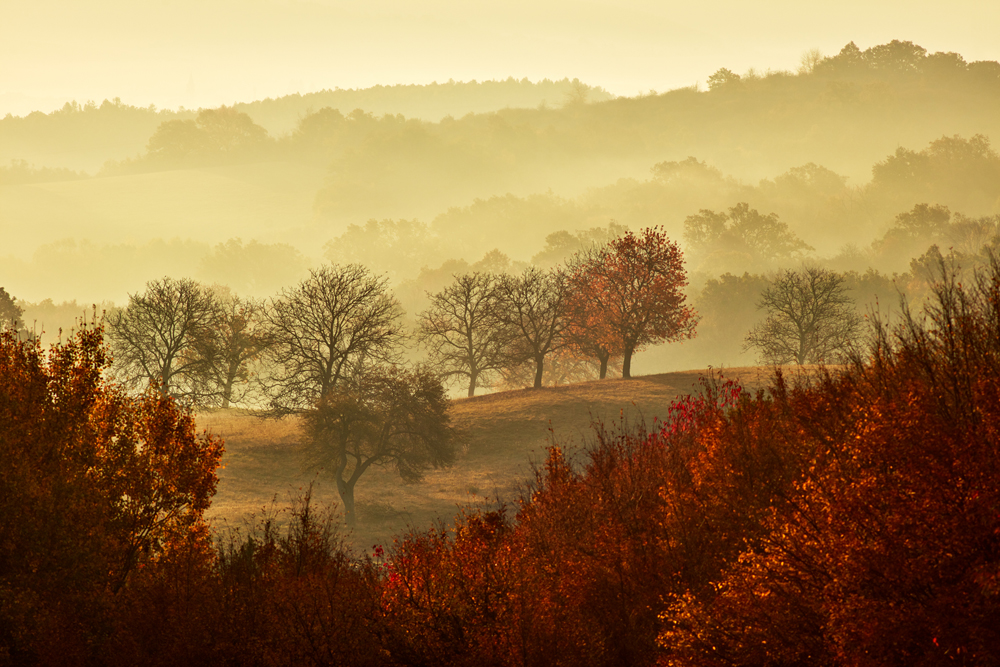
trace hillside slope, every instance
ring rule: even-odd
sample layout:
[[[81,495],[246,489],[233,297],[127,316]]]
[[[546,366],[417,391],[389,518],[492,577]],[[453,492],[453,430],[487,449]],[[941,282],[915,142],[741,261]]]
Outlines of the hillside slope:
[[[622,379],[608,380],[534,390],[527,389],[454,400],[453,421],[459,433],[457,462],[449,469],[430,471],[421,483],[406,485],[392,471],[373,468],[360,480],[356,491],[360,526],[346,539],[360,550],[377,543],[386,543],[409,526],[427,528],[436,520],[448,520],[462,507],[491,501],[515,499],[532,475],[532,464],[540,462],[551,439],[572,452],[585,447],[595,418],[609,425],[624,419],[627,425],[642,417],[648,425],[656,418],[664,418],[671,403],[680,396],[696,392],[706,369]],[[298,445],[297,420],[264,421],[229,410],[199,414],[198,425],[224,437],[226,446],[218,493],[207,515],[217,527],[237,526],[273,503],[280,509],[302,494],[313,483],[313,498],[323,504],[336,504],[337,496],[333,482],[319,473],[305,469]],[[769,370],[751,367],[725,370],[726,378],[740,378],[748,388],[757,386],[769,377]]]

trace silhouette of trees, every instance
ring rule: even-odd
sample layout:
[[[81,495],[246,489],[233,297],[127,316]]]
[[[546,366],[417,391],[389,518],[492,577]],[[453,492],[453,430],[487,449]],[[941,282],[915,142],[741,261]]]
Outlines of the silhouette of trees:
[[[21,318],[23,313],[23,309],[15,303],[14,299],[10,295],[3,287],[0,287],[0,331],[5,330],[12,330],[16,332],[24,329],[24,324]]]
[[[433,237],[427,224],[414,220],[368,220],[363,226],[352,224],[338,237],[328,242],[324,247],[324,257],[335,264],[359,263],[380,274],[386,274],[394,279],[417,274],[421,267],[433,264],[440,256],[440,240]]]
[[[146,159],[154,161],[172,163],[191,161],[213,161],[237,158],[247,158],[259,152],[268,142],[267,132],[246,114],[238,111],[233,107],[222,106],[216,109],[202,109],[194,120],[169,120],[160,124],[149,140],[146,150]]]
[[[565,344],[563,336],[566,325],[566,312],[567,284],[563,274],[543,271],[535,267],[529,267],[519,276],[504,275],[499,277],[497,285],[500,321],[503,326],[510,327],[514,333],[514,342],[512,348],[512,360],[531,361],[535,366],[533,388],[542,388],[545,358]]]
[[[612,220],[607,227],[596,227],[571,233],[565,230],[554,232],[546,237],[545,246],[541,251],[532,257],[532,264],[544,269],[550,269],[576,254],[586,252],[594,248],[606,245],[611,239],[619,237],[627,231],[626,227]]]
[[[268,316],[270,346],[266,357],[267,371],[262,379],[269,398],[272,412],[280,414],[312,409],[322,397],[355,372],[357,367],[374,362],[392,362],[396,360],[399,346],[404,338],[401,322],[402,312],[398,303],[388,290],[386,280],[376,277],[360,265],[326,265],[310,271],[310,276],[293,288],[284,290],[272,301]]]
[[[697,214],[689,216],[684,221],[685,239],[702,258],[706,267],[721,263],[740,263],[746,268],[756,266],[767,266],[779,261],[789,261],[800,257],[803,252],[814,249],[799,239],[789,230],[787,224],[780,222],[776,214],[763,215],[744,202],[732,207],[726,214],[704,209]]]
[[[198,266],[198,277],[209,283],[224,284],[239,294],[260,297],[270,296],[284,287],[299,282],[307,273],[307,262],[300,252],[290,245],[281,243],[264,244],[254,240],[245,243],[239,238],[234,238],[214,246],[211,253],[203,257]]]
[[[1000,178],[1000,156],[993,150],[987,137],[978,134],[967,139],[957,136],[944,136],[931,142],[925,149],[918,151],[900,147],[894,153],[872,167],[872,182],[868,187],[869,195],[890,211],[896,211],[923,202],[932,202],[959,210],[985,213],[994,210]]]
[[[708,85],[710,90],[717,90],[732,86],[741,82],[741,77],[726,68],[721,68],[708,78]]]
[[[373,465],[392,465],[404,481],[418,481],[426,469],[450,464],[454,457],[447,398],[439,379],[427,370],[408,370],[398,367],[371,367],[363,373],[340,382],[324,393],[314,409],[304,413],[303,424],[311,464],[333,473],[344,508],[347,524],[353,527],[356,523],[354,489],[361,476]]]
[[[474,272],[456,276],[454,282],[443,290],[430,296],[431,307],[418,316],[418,338],[429,350],[431,363],[445,377],[461,376],[468,379],[468,396],[473,396],[477,386],[490,386],[496,373],[510,367],[514,355],[512,347],[516,340],[514,330],[501,316],[498,289],[499,278],[493,274]]]
[[[127,307],[113,311],[107,315],[108,336],[114,361],[113,370],[125,385],[140,391],[155,382],[164,394],[192,402],[204,400],[211,391],[205,380],[212,366],[206,351],[213,346],[220,326],[221,314],[217,301],[209,289],[190,279],[167,278],[147,282],[145,293],[130,295]]]
[[[687,283],[682,254],[676,243],[669,240],[661,228],[647,228],[639,235],[630,232],[610,242],[604,251],[595,253],[575,266],[568,280],[577,322],[590,329],[594,337],[588,344],[602,348],[606,354],[620,353],[623,357],[622,373],[625,378],[631,377],[631,362],[633,354],[647,345],[693,337],[697,314],[687,305],[683,289]]]
[[[206,397],[203,401],[227,408],[233,403],[244,403],[254,392],[257,366],[270,343],[270,333],[267,327],[265,304],[261,301],[216,291],[218,314],[215,332],[198,351],[206,363],[205,371],[199,378],[206,386],[198,393]]]
[[[146,153],[147,157],[156,160],[166,162],[178,162],[187,158],[202,154],[206,147],[206,138],[194,120],[183,120],[176,119],[165,121],[158,126],[147,144]]]
[[[758,308],[766,309],[769,317],[747,334],[745,349],[755,348],[759,350],[763,361],[769,364],[837,362],[846,358],[860,335],[861,322],[852,299],[848,296],[844,277],[826,269],[808,267],[799,271],[785,270],[779,273],[761,295]]]

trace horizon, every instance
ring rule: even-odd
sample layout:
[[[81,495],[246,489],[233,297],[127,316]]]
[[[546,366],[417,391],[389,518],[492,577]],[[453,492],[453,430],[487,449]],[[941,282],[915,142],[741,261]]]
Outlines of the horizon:
[[[811,6],[808,12],[786,0],[761,8],[721,2],[671,9],[646,0],[622,6],[601,0],[578,5],[559,0],[542,3],[508,3],[502,9],[471,7],[441,0],[410,9],[396,0],[368,3],[361,9],[339,0],[308,2],[273,0],[195,2],[188,0],[141,7],[115,0],[79,7],[61,0],[48,0],[11,9],[0,35],[0,116],[54,111],[67,103],[119,98],[131,106],[196,109],[336,89],[364,89],[379,85],[427,85],[433,82],[575,78],[621,97],[705,84],[707,77],[722,67],[738,72],[796,70],[804,53],[815,48],[828,57],[853,40],[861,49],[893,40],[911,41],[929,50],[958,52],[968,60],[1000,60],[1000,44],[991,31],[1000,21],[1000,7],[967,1],[944,7],[925,1],[901,14],[891,6],[858,2]]]

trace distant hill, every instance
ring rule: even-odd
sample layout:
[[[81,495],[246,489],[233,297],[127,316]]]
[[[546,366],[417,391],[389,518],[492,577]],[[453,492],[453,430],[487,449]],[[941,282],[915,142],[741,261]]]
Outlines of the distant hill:
[[[234,104],[236,109],[246,113],[275,138],[291,132],[303,117],[326,107],[339,110],[346,115],[357,108],[380,117],[387,114],[436,122],[447,116],[461,117],[471,113],[484,113],[506,108],[547,106],[558,107],[572,101],[604,101],[614,97],[601,88],[590,86],[575,79],[530,81],[510,78],[503,81],[481,81],[433,83],[425,85],[376,86],[364,89],[335,89]],[[144,108],[131,106],[117,99],[100,102],[70,103],[51,113],[34,112],[22,117],[8,115],[0,120],[0,167],[19,159],[37,166],[96,172],[107,160],[120,160],[144,153],[150,137],[161,123],[171,120],[190,120],[197,114],[197,110],[158,110],[153,106]]]
[[[337,109],[345,114],[359,108],[377,116],[388,114],[436,122],[448,116],[458,118],[471,113],[487,113],[506,108],[561,107],[572,101],[602,102],[615,97],[602,88],[590,86],[575,79],[530,81],[526,78],[519,80],[511,78],[504,80],[433,83],[422,85],[379,85],[364,89],[329,89],[307,94],[296,94],[235,105],[236,109],[246,113],[273,136],[277,137],[293,131],[301,118],[326,107]]]

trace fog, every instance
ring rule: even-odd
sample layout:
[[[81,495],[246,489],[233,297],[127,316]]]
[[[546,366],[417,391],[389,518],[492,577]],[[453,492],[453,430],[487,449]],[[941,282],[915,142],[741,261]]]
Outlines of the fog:
[[[811,263],[851,274],[860,309],[906,290],[918,297],[930,247],[974,264],[994,241],[1000,206],[1000,64],[1000,47],[990,29],[1000,22],[1000,9],[980,2],[910,5],[905,12],[871,3],[810,5],[771,2],[767,9],[718,3],[669,8],[659,3],[507,3],[499,5],[255,1],[248,3],[26,3],[6,8],[0,36],[0,284],[25,308],[25,321],[50,332],[67,327],[88,304],[122,305],[149,281],[168,276],[227,286],[240,295],[268,299],[325,262],[357,262],[387,278],[411,320],[457,271],[555,267],[607,230],[660,226],[685,249],[691,299],[705,317],[699,338],[646,352],[639,373],[754,361],[741,348],[742,335],[756,320],[752,291],[774,270]],[[769,251],[742,231],[746,224],[764,224],[794,252]],[[700,220],[724,221],[711,239],[693,233]]]

